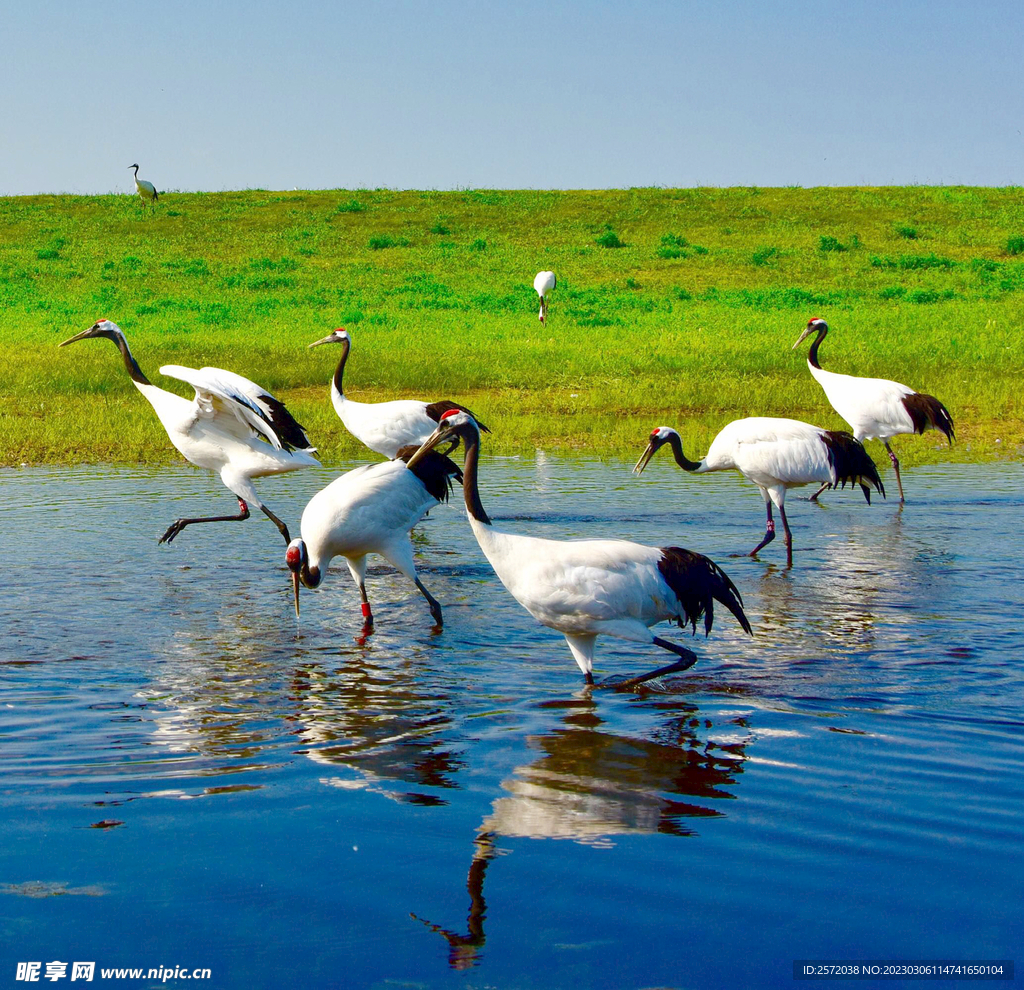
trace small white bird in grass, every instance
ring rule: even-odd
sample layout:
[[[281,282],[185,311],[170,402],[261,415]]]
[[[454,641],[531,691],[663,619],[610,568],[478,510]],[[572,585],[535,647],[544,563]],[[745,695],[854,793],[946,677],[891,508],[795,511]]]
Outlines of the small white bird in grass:
[[[640,475],[658,449],[667,444],[671,447],[677,464],[687,472],[702,473],[735,469],[759,487],[768,511],[766,535],[749,555],[753,556],[776,537],[771,505],[779,508],[784,530],[788,561],[792,564],[792,537],[784,507],[785,495],[789,488],[820,482],[826,487],[858,483],[870,505],[870,483],[884,496],[884,490],[875,465],[860,443],[844,432],[827,431],[803,422],[782,418],[754,417],[733,421],[719,432],[703,460],[695,463],[684,456],[679,432],[669,427],[659,427],[652,431],[647,447],[633,469]]]
[[[468,409],[447,399],[429,403],[418,400],[397,400],[375,403],[358,402],[348,398],[343,391],[343,377],[351,346],[349,332],[343,328],[338,328],[325,337],[312,343],[309,347],[338,343],[342,345],[342,352],[331,383],[331,398],[335,411],[348,431],[372,450],[389,458],[395,458],[400,448],[412,444],[419,446],[432,434],[443,412]],[[480,426],[485,432],[489,432],[486,427]]]
[[[539,319],[542,324],[546,323],[547,301],[547,294],[556,287],[556,277],[554,272],[550,271],[542,271],[537,273],[534,280],[534,287],[540,298],[540,304]]]
[[[465,446],[463,490],[471,528],[485,556],[508,591],[541,624],[562,633],[588,684],[593,684],[593,658],[597,635],[604,634],[627,640],[656,645],[682,658],[677,662],[615,685],[621,689],[692,666],[698,658],[692,651],[653,635],[649,627],[663,620],[676,620],[681,627],[703,619],[706,633],[712,627],[714,599],[728,607],[748,634],[751,630],[738,592],[726,574],[709,558],[678,547],[655,548],[615,539],[559,541],[512,534],[495,528],[480,502],[477,478],[480,437],[477,423],[465,411],[449,411],[442,416],[439,426],[409,462],[411,468],[436,445],[459,436]]]
[[[136,188],[144,204],[156,202],[160,197],[154,185],[150,182],[144,179],[139,179],[138,174],[139,164],[134,164],[128,167],[130,170],[134,169],[135,181]]]
[[[824,370],[819,363],[818,350],[829,329],[824,319],[815,317],[811,319],[794,345],[794,349],[811,334],[817,334],[809,350],[808,363],[811,373],[821,386],[834,409],[851,427],[854,437],[859,441],[877,438],[883,442],[895,471],[901,503],[905,501],[898,460],[889,443],[891,438],[900,434],[923,434],[928,428],[942,432],[950,444],[955,438],[953,421],[947,408],[933,396],[917,392],[895,381],[838,374]],[[811,499],[821,494],[822,488]]]
[[[398,452],[398,459],[362,466],[343,475],[312,497],[301,517],[301,537],[290,542],[285,558],[292,575],[296,616],[299,612],[299,584],[315,589],[322,583],[332,558],[343,555],[359,590],[365,632],[372,625],[373,617],[365,589],[366,556],[371,552],[382,555],[417,587],[426,599],[437,627],[443,626],[442,609],[417,576],[409,532],[431,508],[448,499],[452,476],[461,482],[463,473],[448,457],[433,451],[413,465],[406,464],[418,449],[411,445]]]
[[[88,329],[61,343],[61,347],[77,341],[95,337],[106,337],[118,347],[133,383],[151,404],[173,445],[191,463],[218,473],[224,485],[238,497],[239,515],[177,519],[165,532],[158,542],[171,542],[183,528],[194,523],[242,520],[249,518],[249,502],[263,511],[275,524],[286,541],[291,540],[287,527],[257,496],[252,479],[318,465],[305,432],[281,402],[254,383],[234,373],[215,368],[194,369],[173,365],[161,366],[160,373],[191,384],[196,391],[193,401],[152,385],[140,369],[127,344],[123,331],[109,320],[101,319]]]

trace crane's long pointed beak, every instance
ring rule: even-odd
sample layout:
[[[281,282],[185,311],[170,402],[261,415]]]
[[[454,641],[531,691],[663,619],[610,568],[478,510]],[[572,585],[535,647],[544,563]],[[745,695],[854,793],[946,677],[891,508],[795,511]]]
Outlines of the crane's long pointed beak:
[[[791,349],[794,349],[802,343],[816,328],[814,327],[807,327],[798,339],[794,344]]]
[[[411,469],[417,463],[431,450],[444,440],[450,432],[446,427],[442,425],[435,430],[405,464]]]
[[[300,604],[299,600],[300,596],[300,579],[297,571],[293,571],[291,576],[292,578],[294,597],[294,605],[296,618],[299,618],[300,612]]]
[[[633,472],[639,476],[644,470],[656,451],[654,444],[649,443],[647,447],[633,468]]]
[[[57,346],[62,347],[74,342],[90,337],[92,334],[93,328],[89,328],[62,342]]]
[[[338,338],[331,334],[327,336],[309,344],[308,347],[311,348],[321,345],[338,342]]]

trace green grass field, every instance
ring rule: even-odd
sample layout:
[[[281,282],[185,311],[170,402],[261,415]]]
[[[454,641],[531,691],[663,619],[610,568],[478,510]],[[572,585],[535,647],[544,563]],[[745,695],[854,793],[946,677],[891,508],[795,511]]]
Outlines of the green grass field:
[[[895,441],[903,463],[1022,457],[1024,432],[1020,382],[1024,367],[1024,189],[906,187],[829,189],[653,189],[559,192],[333,190],[312,192],[165,193],[153,209],[129,195],[0,198],[0,382],[0,463],[163,462],[178,458],[108,341],[87,341],[59,351],[57,344],[105,316],[122,326],[141,366],[157,385],[179,388],[156,373],[162,363],[223,366],[255,380],[286,401],[328,462],[364,451],[335,418],[326,390],[338,349],[305,346],[341,324],[353,333],[345,389],[354,399],[450,398],[470,404],[492,429],[487,449],[506,453],[544,447],[637,455],[650,428],[662,424],[680,427],[688,454],[700,457],[717,429],[748,414],[790,416],[834,428],[843,427],[806,368],[806,348],[790,349],[811,315],[824,316],[833,328],[820,356],[830,370],[892,378],[939,397],[954,414],[959,442],[949,451],[939,433]],[[559,275],[545,328],[538,321],[532,276],[545,267]]]

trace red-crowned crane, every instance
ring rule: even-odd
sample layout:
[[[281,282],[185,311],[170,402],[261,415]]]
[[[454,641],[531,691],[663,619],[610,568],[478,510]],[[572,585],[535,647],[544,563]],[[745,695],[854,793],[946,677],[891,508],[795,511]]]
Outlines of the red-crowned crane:
[[[870,483],[884,496],[884,490],[875,465],[860,443],[846,432],[827,431],[803,422],[782,418],[753,417],[734,421],[720,431],[702,461],[694,462],[684,456],[679,432],[669,427],[659,427],[652,431],[647,447],[633,469],[639,476],[659,448],[666,444],[671,447],[677,464],[686,471],[700,473],[735,469],[759,487],[766,505],[767,525],[765,536],[749,555],[753,556],[776,537],[771,505],[779,509],[784,530],[788,561],[792,564],[792,537],[784,507],[786,490],[810,483],[821,483],[826,487],[858,483],[870,504]]]
[[[481,504],[477,478],[480,438],[477,422],[465,411],[449,411],[443,415],[437,429],[410,461],[411,466],[436,445],[459,436],[465,447],[463,490],[470,526],[483,552],[506,589],[540,623],[563,634],[587,684],[593,684],[593,660],[596,637],[604,634],[627,640],[656,645],[682,658],[674,663],[615,685],[621,689],[692,666],[698,658],[692,651],[653,635],[649,627],[666,619],[693,626],[703,617],[706,634],[712,628],[715,599],[731,611],[747,633],[751,632],[739,593],[726,574],[708,557],[677,547],[655,548],[615,539],[560,541],[513,534],[496,529]]]
[[[159,199],[159,195],[154,185],[150,182],[144,179],[139,179],[138,174],[139,164],[135,164],[128,166],[129,170],[134,170],[134,180],[137,191],[144,204],[154,203]]]
[[[365,633],[374,619],[365,589],[366,556],[374,552],[384,557],[419,589],[428,603],[437,627],[443,626],[442,608],[420,581],[415,568],[410,531],[437,503],[448,500],[452,476],[461,482],[463,472],[447,457],[435,451],[408,464],[418,447],[403,447],[395,460],[362,466],[348,472],[314,495],[303,512],[300,525],[301,537],[290,542],[285,557],[293,579],[295,611],[299,615],[299,585],[314,589],[322,583],[332,558],[343,556],[360,594]]]
[[[177,519],[158,541],[170,543],[184,527],[197,523],[242,520],[249,518],[249,503],[261,509],[274,523],[286,541],[290,539],[288,528],[258,497],[252,479],[317,465],[313,449],[304,431],[279,400],[254,383],[237,374],[217,368],[192,369],[175,365],[161,366],[160,373],[188,383],[196,390],[193,401],[150,384],[132,355],[122,330],[109,320],[101,319],[88,329],[61,343],[60,347],[87,338],[108,338],[119,348],[131,381],[153,407],[172,444],[191,463],[218,473],[224,485],[238,497],[239,515]]]
[[[450,410],[465,410],[463,406],[445,399],[429,403],[417,400],[397,400],[375,403],[358,402],[348,398],[343,391],[343,376],[351,345],[349,334],[344,328],[338,328],[328,335],[312,343],[309,347],[338,343],[342,345],[341,355],[331,383],[331,398],[335,411],[348,431],[373,451],[393,459],[401,447],[408,445],[420,445],[431,435],[443,413]]]
[[[953,421],[947,408],[933,396],[917,392],[895,381],[838,374],[824,370],[819,363],[818,350],[829,329],[824,319],[813,317],[794,345],[794,349],[810,335],[817,334],[808,353],[808,365],[812,375],[822,387],[833,408],[850,426],[857,441],[877,438],[882,441],[888,453],[895,472],[901,503],[905,502],[898,460],[889,443],[891,438],[900,434],[921,434],[930,428],[942,432],[950,444],[955,438]],[[823,488],[811,498],[817,498]]]
[[[542,324],[546,323],[547,301],[547,294],[556,288],[556,277],[554,272],[550,271],[541,271],[536,274],[533,285],[538,294],[540,301],[539,319]]]

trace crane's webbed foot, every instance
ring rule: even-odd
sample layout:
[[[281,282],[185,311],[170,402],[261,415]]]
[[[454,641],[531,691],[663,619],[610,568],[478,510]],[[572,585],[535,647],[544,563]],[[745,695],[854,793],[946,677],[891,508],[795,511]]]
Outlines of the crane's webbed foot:
[[[158,541],[159,544],[172,542],[175,537],[189,524],[189,520],[185,519],[179,519],[170,525]]]

